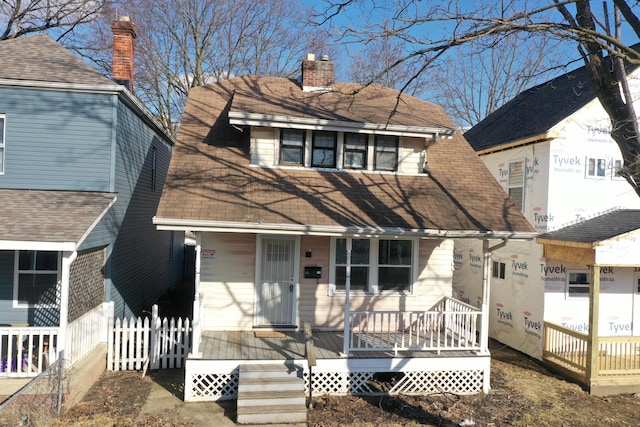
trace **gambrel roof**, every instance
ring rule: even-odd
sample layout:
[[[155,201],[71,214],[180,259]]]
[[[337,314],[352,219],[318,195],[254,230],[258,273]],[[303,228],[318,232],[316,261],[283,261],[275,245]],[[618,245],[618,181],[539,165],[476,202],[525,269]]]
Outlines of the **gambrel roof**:
[[[162,198],[154,222],[162,228],[227,230],[312,232],[316,230],[343,232],[359,230],[401,233],[423,233],[441,235],[470,233],[476,235],[484,233],[531,234],[533,229],[461,135],[453,130],[454,125],[441,107],[381,86],[357,86],[350,84],[334,84],[332,92],[304,92],[296,81],[283,78],[243,76],[192,89],[184,113]],[[259,167],[250,165],[250,127],[259,125],[280,127],[299,126],[387,131],[399,134],[423,134],[426,142],[431,142],[428,132],[451,134],[450,139],[441,139],[427,149],[427,174],[409,174],[298,168]]]

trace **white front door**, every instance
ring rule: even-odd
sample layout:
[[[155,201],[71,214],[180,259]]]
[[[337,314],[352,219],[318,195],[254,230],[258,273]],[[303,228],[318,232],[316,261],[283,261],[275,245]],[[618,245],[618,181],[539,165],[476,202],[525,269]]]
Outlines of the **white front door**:
[[[255,326],[295,326],[297,294],[298,268],[298,237],[259,237],[257,260],[259,260],[256,291]]]

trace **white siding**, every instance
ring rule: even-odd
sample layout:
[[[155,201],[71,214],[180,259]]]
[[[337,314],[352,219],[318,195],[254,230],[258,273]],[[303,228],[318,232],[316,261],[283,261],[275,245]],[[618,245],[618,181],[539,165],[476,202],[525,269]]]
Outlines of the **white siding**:
[[[398,170],[400,172],[410,174],[417,174],[422,173],[425,161],[425,138],[402,137],[400,141],[399,161]]]
[[[251,145],[250,152],[252,165],[267,166],[273,166],[277,163],[276,154],[276,148],[277,144],[275,128],[266,127],[268,128],[253,127],[251,130]]]
[[[202,250],[215,250],[215,257],[202,257],[200,292],[204,295],[202,319],[204,330],[246,330],[252,328],[254,308],[255,253],[256,235],[205,233],[202,240]],[[339,329],[343,327],[344,311],[344,295],[329,296],[329,257],[330,237],[301,236],[298,313],[298,326],[304,321],[310,321],[314,327],[328,329]],[[427,310],[441,298],[452,294],[453,242],[449,240],[421,240],[419,246],[420,261],[416,296],[352,295],[352,310]],[[322,275],[320,279],[304,279],[304,266],[322,266]],[[304,256],[310,248],[312,257]]]
[[[202,244],[202,252],[215,250],[215,256],[203,254],[201,261],[200,293],[204,294],[202,317],[202,326],[204,330],[244,330],[252,328],[254,307],[255,253],[256,235],[251,235],[216,233],[203,233]]]

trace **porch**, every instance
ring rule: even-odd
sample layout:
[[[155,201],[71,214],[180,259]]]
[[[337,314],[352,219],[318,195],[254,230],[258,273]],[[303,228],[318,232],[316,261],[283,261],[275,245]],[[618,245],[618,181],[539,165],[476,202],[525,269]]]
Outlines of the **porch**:
[[[594,337],[593,343],[589,343],[589,334],[575,331],[546,321],[544,327],[544,335],[543,360],[546,364],[568,377],[573,379],[583,385],[594,395],[603,395],[625,393],[631,393],[640,391],[640,336],[602,336]]]
[[[185,367],[185,401],[199,401],[233,399],[237,397],[240,365],[269,363],[295,365],[303,374],[306,394],[361,394],[434,393],[449,392],[461,394],[487,392],[489,388],[490,356],[486,344],[482,345],[478,329],[481,313],[478,309],[450,298],[445,298],[431,310],[423,312],[351,312],[348,318],[350,327],[345,336],[345,331],[316,330],[304,332],[299,330],[202,331],[198,351],[187,359]]]

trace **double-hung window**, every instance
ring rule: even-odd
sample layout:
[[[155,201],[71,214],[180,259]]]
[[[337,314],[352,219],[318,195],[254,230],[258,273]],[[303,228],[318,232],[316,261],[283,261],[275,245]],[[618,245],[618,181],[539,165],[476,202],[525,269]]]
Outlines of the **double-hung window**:
[[[398,160],[399,139],[395,136],[385,135],[376,135],[375,140],[375,170],[393,171],[397,170]]]
[[[623,160],[618,159],[614,159],[612,162],[612,171],[611,178],[614,179],[623,179],[623,178],[620,174],[621,169],[622,171],[623,165]]]
[[[492,261],[492,277],[496,278],[505,279],[506,269],[506,264],[502,262],[498,261]]]
[[[580,271],[568,271],[567,292],[569,297],[586,297],[589,295],[590,279],[590,275],[588,272]]]
[[[366,169],[367,165],[368,135],[364,134],[346,133],[344,135],[344,152],[343,167],[349,169]]]
[[[525,160],[519,160],[517,161],[513,161],[509,163],[509,170],[507,192],[511,199],[520,210],[523,210],[524,206],[524,195],[525,173]]]
[[[321,131],[314,131],[312,138],[312,159],[311,166],[313,167],[336,168],[337,137],[337,132]]]
[[[4,174],[5,145],[5,116],[0,114],[0,174]]]
[[[605,177],[606,173],[606,159],[602,158],[587,158],[587,176],[596,178]]]
[[[15,276],[14,295],[15,305],[19,306],[52,305],[56,304],[57,285],[60,279],[60,253],[51,251],[20,250],[16,251],[15,262]]]
[[[291,165],[303,165],[304,163],[305,139],[306,131],[302,130],[286,129],[282,129],[280,135],[280,163]]]
[[[400,293],[407,294],[412,292],[412,285],[414,281],[415,261],[415,255],[417,251],[417,241],[406,239],[375,239],[353,238],[335,238],[334,243],[334,255],[331,274],[333,291],[341,292],[346,290],[347,269],[350,273],[350,290],[355,292],[378,293]],[[347,255],[348,247],[351,247],[350,260]]]

